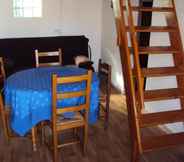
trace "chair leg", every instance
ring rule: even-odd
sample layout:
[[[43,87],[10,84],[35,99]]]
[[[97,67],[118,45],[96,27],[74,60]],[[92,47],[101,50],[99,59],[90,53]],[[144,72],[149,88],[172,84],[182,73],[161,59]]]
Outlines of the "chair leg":
[[[54,132],[53,135],[53,162],[57,162],[58,160],[58,148],[57,147],[58,143],[57,132]]]
[[[106,105],[105,114],[105,119],[104,123],[105,121],[104,126],[105,131],[108,127],[109,125],[109,103],[107,101]]]
[[[36,140],[36,127],[33,127],[31,131],[32,137],[32,143],[33,151],[37,151]]]
[[[2,110],[1,112],[2,124],[2,125],[5,137],[8,142],[9,140],[9,133],[8,129],[7,118],[6,119],[5,114]]]
[[[88,134],[88,126],[89,125],[85,124],[84,129],[84,137],[82,138],[84,138],[83,142],[84,140],[83,145],[83,154],[86,155],[87,146]]]

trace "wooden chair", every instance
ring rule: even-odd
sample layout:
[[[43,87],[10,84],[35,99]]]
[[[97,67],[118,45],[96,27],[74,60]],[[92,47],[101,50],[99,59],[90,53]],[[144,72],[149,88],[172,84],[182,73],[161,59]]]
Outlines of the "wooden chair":
[[[2,126],[4,133],[5,137],[9,142],[10,138],[19,137],[14,133],[13,133],[10,127],[9,121],[10,121],[11,110],[9,106],[5,106],[3,100],[2,94],[0,92],[0,115],[2,122]],[[34,151],[38,150],[37,149],[36,142],[36,127],[35,127],[34,128],[33,127],[31,131],[32,145]]]
[[[110,102],[111,86],[111,67],[110,65],[106,63],[102,63],[102,61],[100,58],[98,68],[98,72],[100,80],[100,110],[104,111],[105,115],[104,127],[105,129],[108,128],[109,118],[109,108]]]
[[[1,56],[0,58],[0,83],[3,84],[6,78],[6,76],[4,66],[3,58]]]
[[[60,77],[54,74],[52,77],[52,118],[49,124],[52,134],[53,154],[53,162],[57,162],[58,154],[58,148],[78,143],[81,143],[81,140],[77,139],[72,139],[72,143],[71,141],[66,143],[66,140],[64,144],[59,143],[58,139],[58,135],[64,131],[69,130],[73,130],[75,135],[77,135],[79,128],[83,128],[83,149],[84,153],[86,152],[86,148],[88,135],[88,114],[90,102],[90,91],[92,72],[88,70],[88,73],[83,75],[78,76]],[[86,85],[85,89],[76,92],[58,92],[57,89],[58,86],[64,84],[73,83],[77,83],[77,82],[82,84],[82,82],[86,82]],[[85,97],[85,103],[76,105],[71,107],[56,107],[56,104],[58,100],[60,100],[68,98],[72,98],[75,97]],[[67,112],[75,112],[75,114],[73,118],[69,119],[60,119],[61,115]]]
[[[35,53],[36,67],[47,66],[58,66],[62,65],[62,51],[59,47],[58,51],[44,52],[39,52],[36,48]],[[46,59],[46,62],[41,62],[41,60],[40,62],[41,58]],[[49,58],[51,59],[53,60],[49,60]],[[55,62],[56,57],[57,59]]]

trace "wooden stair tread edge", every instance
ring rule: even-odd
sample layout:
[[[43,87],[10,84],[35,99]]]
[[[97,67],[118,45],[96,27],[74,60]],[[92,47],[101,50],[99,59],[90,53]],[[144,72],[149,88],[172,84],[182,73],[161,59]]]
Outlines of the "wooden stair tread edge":
[[[174,8],[172,7],[145,7],[133,6],[130,8],[134,11],[150,12],[173,12],[174,10]],[[126,6],[122,6],[123,10],[126,10]]]
[[[184,110],[180,109],[178,110],[167,111],[161,112],[149,113],[145,114],[141,114],[139,118],[140,118],[140,126],[142,127],[146,127],[155,126],[161,124],[173,123],[180,122],[184,121]]]
[[[145,26],[136,26],[135,29],[136,31],[145,32],[163,32],[176,31],[176,28],[175,27],[161,26],[151,26],[145,27],[147,26],[143,27]]]
[[[183,89],[175,88],[171,88],[169,89],[162,89],[152,90],[148,90],[144,91],[144,99],[146,102],[151,101],[164,100],[171,99],[175,99],[183,96],[184,94],[183,92],[182,94]]]
[[[135,31],[138,32],[177,32],[178,31],[176,25],[175,27],[167,26],[134,26]],[[129,31],[130,29],[130,27],[128,26],[126,26],[126,31]]]
[[[146,53],[179,53],[180,51],[176,49],[172,48],[174,47],[168,46],[153,46],[151,47],[139,47],[139,53],[143,54]]]
[[[183,53],[183,52],[177,49],[172,48],[174,47],[168,46],[153,46],[145,47],[141,46],[140,48],[139,46],[138,52],[139,50],[139,54],[166,54],[179,53]],[[133,52],[133,48],[131,47],[129,47],[129,49],[131,53]]]
[[[175,133],[164,135],[146,138],[143,140],[142,141],[142,147],[144,152],[150,151],[154,149],[158,149],[175,146],[175,145],[184,144],[184,132],[180,133]]]
[[[141,69],[142,75],[143,77],[147,77],[147,76],[151,77],[164,76],[170,76],[174,75],[172,76],[179,75],[184,75],[184,69],[179,68],[175,67],[162,67],[156,68],[158,67],[155,67],[151,68],[143,68]]]
[[[174,10],[174,8],[172,7],[144,7],[132,6],[132,10],[137,11],[152,12],[173,12]]]

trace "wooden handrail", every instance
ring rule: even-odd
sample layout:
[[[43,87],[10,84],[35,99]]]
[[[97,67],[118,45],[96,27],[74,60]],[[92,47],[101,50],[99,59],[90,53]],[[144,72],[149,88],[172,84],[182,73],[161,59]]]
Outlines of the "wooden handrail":
[[[123,6],[124,1],[114,0],[113,1],[113,6],[116,23],[117,32],[119,35],[119,41],[121,42],[118,42],[120,51],[120,55],[122,68],[124,77],[124,84],[126,95],[126,99],[128,110],[128,114],[130,129],[132,138],[136,137],[134,141],[132,141],[132,148],[136,146],[140,146],[139,148],[140,154],[142,151],[140,134],[140,130],[138,121],[137,106],[136,100],[135,89],[131,64],[130,52],[128,46],[128,41],[125,22],[124,12],[120,6]]]

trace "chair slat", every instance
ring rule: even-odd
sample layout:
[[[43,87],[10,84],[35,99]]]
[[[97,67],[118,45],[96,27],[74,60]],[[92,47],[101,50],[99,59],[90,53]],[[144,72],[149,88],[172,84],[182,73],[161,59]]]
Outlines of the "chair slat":
[[[64,93],[57,94],[57,99],[71,98],[76,97],[85,96],[86,95],[86,91],[80,91],[76,92],[72,92]]]
[[[61,114],[66,112],[70,112],[79,111],[86,109],[87,105],[85,104],[81,104],[83,105],[69,107],[61,108],[57,108],[57,114]]]
[[[40,63],[39,65],[40,67],[47,66],[59,66],[61,64],[57,62],[53,62],[51,63]]]
[[[37,50],[35,50],[35,55],[36,67],[40,67],[41,65],[41,67],[46,66],[55,66],[62,65],[62,51],[59,47],[58,51],[40,52]],[[43,57],[47,58],[51,58],[58,57],[58,61],[46,62],[40,62],[40,58],[45,58]]]
[[[88,76],[84,75],[80,75],[80,76],[64,77],[61,77],[57,78],[57,82],[58,84],[67,83],[71,83],[84,81],[88,79]]]
[[[39,57],[53,56],[59,56],[59,52],[53,51],[55,52],[39,52]]]
[[[58,148],[61,148],[66,146],[70,146],[71,145],[80,143],[80,141],[78,140],[71,142],[58,145],[57,149]]]

